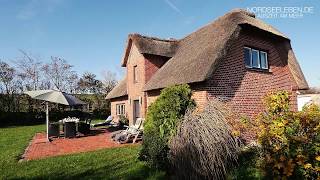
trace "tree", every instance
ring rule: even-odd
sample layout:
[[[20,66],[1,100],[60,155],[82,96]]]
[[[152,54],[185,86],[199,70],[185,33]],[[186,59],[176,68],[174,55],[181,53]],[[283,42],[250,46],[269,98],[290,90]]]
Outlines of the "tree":
[[[92,73],[88,72],[85,72],[79,80],[78,85],[78,89],[79,87],[80,92],[85,93],[91,93],[100,94],[102,91],[102,82],[100,80],[96,79],[96,75]]]
[[[116,74],[110,71],[104,71],[103,74],[103,81],[102,79],[103,89],[104,93],[107,94],[117,85],[118,81],[116,79]]]
[[[26,90],[36,90],[41,89],[43,88],[45,83],[43,79],[41,78],[42,74],[42,64],[39,59],[29,54],[23,50],[18,50],[22,53],[23,57],[22,57],[16,61],[14,61],[15,64],[18,72],[18,76],[22,79],[23,85],[24,86]]]
[[[59,57],[51,57],[51,62],[43,65],[42,68],[47,79],[52,83],[54,87],[61,91],[70,92],[74,93],[76,88],[75,84],[73,82],[77,82],[78,77],[75,71],[72,70],[73,65],[68,64],[66,60]]]
[[[6,94],[12,94],[15,90],[15,85],[14,80],[16,73],[15,69],[5,62],[4,62],[0,60],[0,82],[2,83],[5,95]]]
[[[67,83],[67,88],[69,92],[69,93],[73,94],[77,93],[78,84],[77,83],[79,80],[78,75],[76,73],[72,73],[67,80],[68,84]]]
[[[15,102],[16,98],[15,99],[15,94],[22,91],[22,82],[18,77],[17,79],[16,70],[7,63],[3,61],[0,60],[0,84],[2,92],[0,93],[4,94],[1,98],[0,109],[6,111],[14,111],[18,109],[17,103]]]

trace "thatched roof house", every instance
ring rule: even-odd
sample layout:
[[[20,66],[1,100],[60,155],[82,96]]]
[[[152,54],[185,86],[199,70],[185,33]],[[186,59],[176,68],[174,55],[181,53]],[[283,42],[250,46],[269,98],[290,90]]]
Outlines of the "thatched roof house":
[[[285,35],[276,29],[255,17],[255,15],[244,10],[236,9],[222,16],[194,32],[181,39],[162,39],[134,34],[129,35],[121,65],[127,69],[125,80],[121,81],[113,91],[107,95],[107,99],[113,99],[127,96],[127,115],[133,118],[134,104],[130,102],[138,98],[142,110],[138,117],[144,117],[147,107],[159,93],[160,89],[173,85],[189,83],[194,90],[196,96],[214,97],[221,96],[227,96],[233,104],[244,101],[244,95],[249,93],[246,88],[257,90],[258,94],[254,95],[253,99],[260,98],[265,94],[267,90],[280,89],[288,90],[293,92],[300,89],[308,89],[308,85],[303,74],[291,47],[289,38]],[[248,115],[256,114],[258,110],[250,108]],[[266,81],[254,83],[260,79]],[[137,77],[139,78],[139,83],[135,82]],[[248,101],[254,102],[250,97]],[[250,53],[250,57],[245,54]]]

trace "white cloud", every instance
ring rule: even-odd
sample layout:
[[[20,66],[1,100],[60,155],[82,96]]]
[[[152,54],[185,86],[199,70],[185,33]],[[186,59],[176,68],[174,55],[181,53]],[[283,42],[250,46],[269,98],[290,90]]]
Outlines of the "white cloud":
[[[61,4],[62,0],[30,0],[32,1],[28,1],[25,5],[21,7],[20,11],[16,14],[17,19],[24,20],[28,20],[33,18],[38,15],[51,13]]]
[[[164,0],[167,5],[176,12],[180,14],[182,14],[182,11],[174,4],[169,0]]]

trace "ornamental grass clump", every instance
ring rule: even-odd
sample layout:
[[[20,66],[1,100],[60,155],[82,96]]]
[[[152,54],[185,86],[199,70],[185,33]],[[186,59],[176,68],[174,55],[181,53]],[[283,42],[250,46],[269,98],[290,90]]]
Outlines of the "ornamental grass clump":
[[[298,179],[318,179],[320,174],[320,108],[315,105],[308,105],[300,112],[296,112],[290,111],[289,100],[289,94],[285,91],[280,91],[278,92],[270,93],[264,100],[266,107],[266,111],[258,120],[259,129],[258,134],[258,141],[261,145],[262,152],[262,156],[264,160],[264,169],[268,176],[277,179],[285,179],[289,178]]]
[[[170,161],[176,177],[183,179],[225,179],[229,169],[236,165],[238,154],[240,151],[240,143],[232,136],[232,131],[227,122],[226,118],[230,117],[230,111],[228,111],[223,103],[216,100],[211,100],[202,112],[194,112],[188,111],[178,129],[177,133],[170,142]]]

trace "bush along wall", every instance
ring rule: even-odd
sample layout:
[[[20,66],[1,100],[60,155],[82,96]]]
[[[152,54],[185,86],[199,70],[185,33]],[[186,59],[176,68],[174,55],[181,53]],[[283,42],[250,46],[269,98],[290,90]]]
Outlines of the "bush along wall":
[[[36,125],[34,124],[45,124],[46,117],[45,112],[40,112],[42,111],[36,112],[1,112],[0,110],[0,127],[11,126]],[[60,111],[54,110],[56,111],[49,111],[49,118],[50,122],[54,122],[62,119],[68,117],[76,117],[80,119],[80,120],[84,120],[89,118],[93,119],[93,115],[91,113],[83,112],[78,110],[66,111]]]
[[[144,126],[144,137],[142,147],[140,154],[140,159],[145,161],[152,167],[160,169],[168,169],[169,167],[168,152],[169,154],[169,142],[172,136],[176,134],[178,124],[188,109],[195,106],[195,102],[191,99],[192,93],[191,88],[187,85],[180,85],[166,88],[162,90],[160,95],[154,103],[149,106],[146,119]]]
[[[266,107],[266,112],[262,114],[258,121],[258,141],[261,145],[263,161],[263,168],[267,175],[277,179],[319,179],[320,175],[320,108],[315,105],[311,105],[304,107],[303,111],[299,112],[293,112],[289,110],[289,94],[284,91],[280,91],[269,94],[264,100]]]
[[[20,94],[13,95],[14,100],[15,103],[11,109],[5,108],[4,104],[6,104],[7,95],[0,94],[0,127],[16,125],[27,125],[40,124],[45,123],[45,108],[44,101],[35,100],[26,95]],[[77,117],[81,119],[91,118],[92,119],[106,119],[110,114],[110,101],[104,99],[105,95],[101,94],[76,94],[75,96],[90,105],[91,109],[90,111],[86,106],[82,107],[82,106],[71,107],[59,104],[53,103],[49,103],[50,113],[50,121],[57,121],[66,117]]]
[[[41,124],[45,123],[45,113],[43,112],[4,112],[0,111],[0,127],[10,126],[25,125],[30,125]]]

